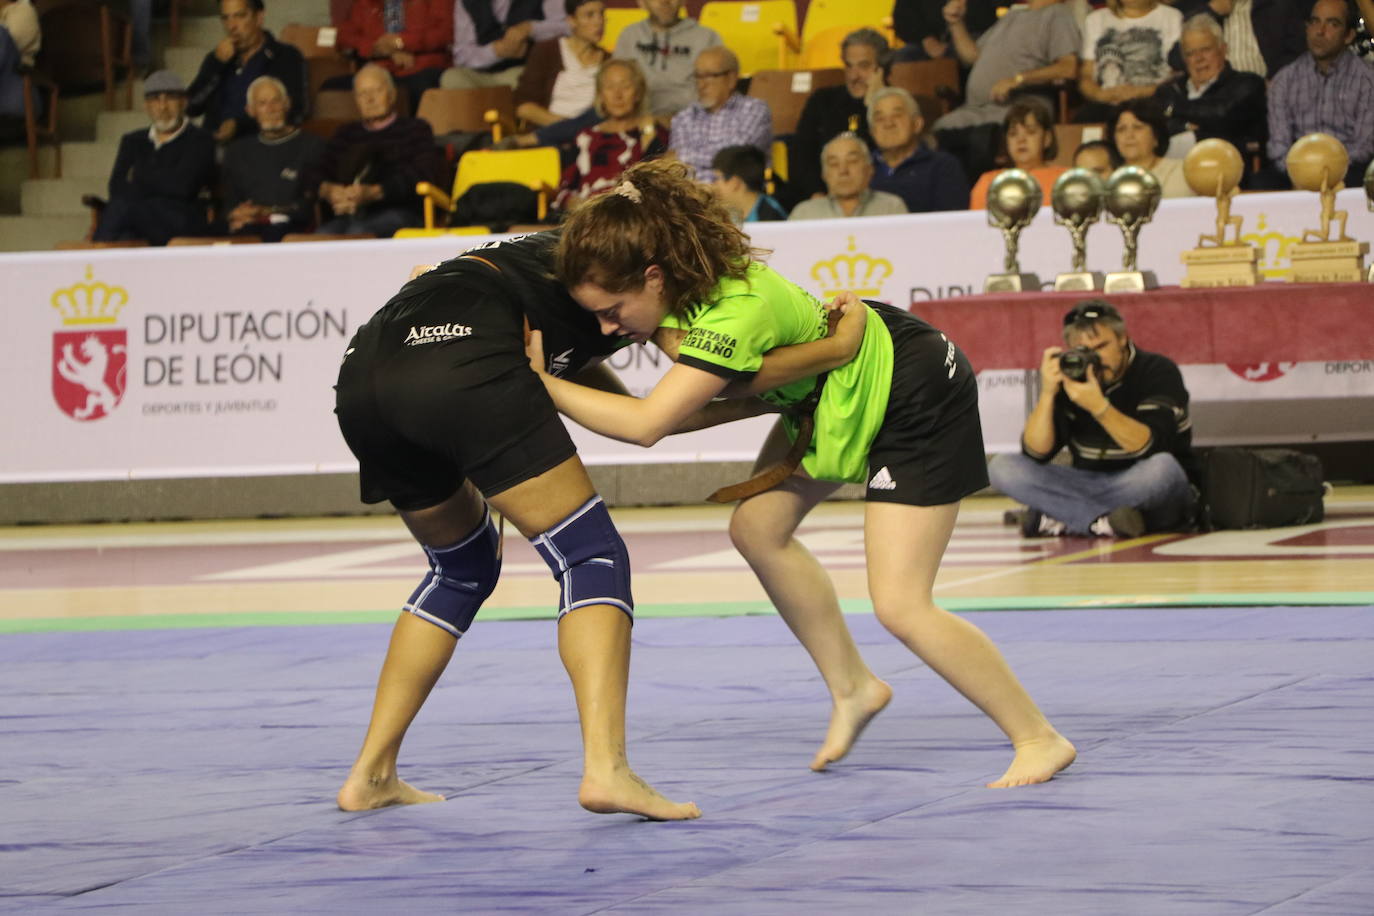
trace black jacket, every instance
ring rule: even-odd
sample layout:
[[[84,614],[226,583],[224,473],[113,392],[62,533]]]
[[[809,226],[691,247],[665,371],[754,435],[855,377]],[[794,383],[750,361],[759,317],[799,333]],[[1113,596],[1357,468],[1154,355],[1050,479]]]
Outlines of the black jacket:
[[[1267,113],[1265,80],[1255,74],[1235,71],[1228,62],[1211,86],[1199,98],[1188,100],[1188,77],[1184,75],[1161,85],[1154,95],[1164,108],[1168,118],[1170,136],[1188,130],[1188,124],[1197,125],[1197,140],[1220,138],[1234,144],[1248,163],[1251,158],[1246,144],[1258,141],[1261,152],[1267,135]]]
[[[293,46],[280,42],[269,32],[264,32],[265,45],[243,66],[262,70],[256,75],[268,75],[278,78],[286,87],[291,99],[288,121],[293,124],[302,123],[308,111],[309,94],[306,64],[299,50]],[[188,114],[192,116],[205,115],[204,128],[213,135],[219,127],[226,93],[230,91],[230,81],[240,67],[237,55],[223,63],[211,52],[206,55],[198,73],[188,90]],[[245,96],[234,100],[233,109],[237,128],[235,136],[240,137],[255,134],[258,130],[256,122],[245,112],[247,86],[243,86]]]

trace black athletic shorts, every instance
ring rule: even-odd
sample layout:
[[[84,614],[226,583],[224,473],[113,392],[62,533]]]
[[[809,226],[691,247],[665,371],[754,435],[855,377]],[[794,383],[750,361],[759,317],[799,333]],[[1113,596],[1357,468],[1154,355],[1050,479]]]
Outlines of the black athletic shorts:
[[[361,327],[350,343],[336,385],[336,412],[344,438],[360,464],[361,500],[369,504],[388,500],[400,510],[428,508],[450,497],[467,477],[488,497],[548,471],[577,452],[541,381],[529,366],[523,343],[524,317],[518,306],[493,283],[455,278],[443,288],[393,300]]]
[[[866,499],[929,507],[955,502],[989,485],[985,452],[978,408],[978,384],[971,366],[964,354],[944,334],[908,312],[870,302],[877,308],[893,338],[894,364],[890,398],[883,422],[870,449]]]

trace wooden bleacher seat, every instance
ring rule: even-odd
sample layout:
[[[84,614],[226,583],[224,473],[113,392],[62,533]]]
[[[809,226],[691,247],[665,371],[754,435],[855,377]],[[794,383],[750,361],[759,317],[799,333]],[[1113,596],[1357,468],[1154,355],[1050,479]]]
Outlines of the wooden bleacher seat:
[[[143,240],[98,241],[83,240],[60,241],[54,245],[54,250],[76,250],[130,248],[143,248],[150,247],[148,242]]]
[[[1054,125],[1058,154],[1050,164],[1072,168],[1074,152],[1081,144],[1089,141],[1106,139],[1106,129],[1104,124],[1097,123],[1079,124],[1064,124],[1058,123]]]
[[[29,179],[40,179],[39,156],[39,144],[48,143],[54,150],[54,178],[62,178],[62,151],[58,125],[59,87],[44,71],[43,53],[40,49],[34,68],[21,70],[24,107],[23,116],[0,116],[0,135],[7,140],[14,136],[22,136],[26,146],[29,165]]]
[[[741,75],[748,76],[759,70],[788,67],[790,63],[785,34],[798,32],[795,0],[709,0],[702,7],[699,21],[702,26],[711,28],[721,35],[723,42],[739,58]]]
[[[171,238],[167,243],[167,247],[196,246],[217,246],[228,245],[261,244],[263,240],[258,236],[241,235],[233,236],[180,236]]]
[[[436,137],[455,132],[481,132],[492,129],[494,140],[499,140],[503,132],[513,132],[515,124],[515,110],[512,88],[506,86],[467,89],[428,89],[421,97],[416,116],[429,123]]]
[[[938,100],[941,115],[954,108],[960,92],[958,62],[952,58],[943,58],[938,60],[908,61],[894,63],[889,80],[889,85],[906,89],[914,96],[926,96]]]
[[[773,133],[775,137],[784,136],[794,133],[802,110],[807,99],[816,89],[843,84],[844,80],[843,70],[827,68],[819,70],[762,70],[755,72],[751,79],[748,95],[767,101],[773,118]]]
[[[34,4],[41,28],[46,71],[60,87],[81,91],[97,86],[103,89],[106,109],[115,109],[115,80],[122,71],[124,78],[124,108],[132,108],[132,25],[122,13],[97,0],[37,0]]]
[[[358,240],[373,240],[377,237],[367,233],[338,233],[334,234],[324,233],[289,233],[282,237],[281,242],[286,243]]]

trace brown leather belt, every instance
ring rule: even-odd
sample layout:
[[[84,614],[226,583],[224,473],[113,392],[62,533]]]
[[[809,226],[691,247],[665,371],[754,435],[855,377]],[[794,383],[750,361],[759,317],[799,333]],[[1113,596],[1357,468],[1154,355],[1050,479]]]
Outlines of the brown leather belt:
[[[718,503],[728,503],[752,497],[777,486],[796,471],[805,455],[814,433],[814,413],[828,373],[822,373],[817,379],[814,388],[805,399],[786,411],[798,417],[798,428],[797,435],[786,455],[780,460],[769,465],[745,481],[719,488],[707,497],[707,501]]]

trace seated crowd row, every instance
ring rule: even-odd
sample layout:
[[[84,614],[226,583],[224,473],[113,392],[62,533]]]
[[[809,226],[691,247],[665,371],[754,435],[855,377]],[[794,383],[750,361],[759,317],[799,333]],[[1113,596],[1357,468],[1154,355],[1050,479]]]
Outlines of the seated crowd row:
[[[640,159],[667,154],[688,163],[745,219],[814,218],[980,208],[995,172],[1011,165],[1031,171],[1047,193],[1058,173],[1053,107],[1063,79],[1077,72],[1088,112],[1104,121],[1104,140],[1079,151],[1073,161],[1106,174],[1124,162],[1155,173],[1166,197],[1187,196],[1180,158],[1198,140],[1219,136],[1238,146],[1251,164],[1244,184],[1253,189],[1285,188],[1284,157],[1291,142],[1311,131],[1329,132],[1345,143],[1352,163],[1347,183],[1357,182],[1374,152],[1374,68],[1352,53],[1357,10],[1348,0],[1314,0],[1305,21],[1306,49],[1266,79],[1231,60],[1228,24],[1205,12],[1181,22],[1181,12],[1150,0],[1117,0],[1087,16],[1082,32],[1066,0],[1034,0],[998,18],[975,40],[964,24],[966,0],[947,0],[942,9],[950,49],[968,68],[963,104],[927,125],[920,103],[903,89],[887,85],[895,53],[877,29],[857,28],[841,42],[844,83],[816,89],[807,100],[794,133],[786,138],[788,181],[771,184],[772,115],[765,101],[742,93],[739,61],[714,33],[681,16],[680,0],[644,0],[646,41],[621,36],[626,56],[611,56],[598,45],[605,21],[602,0],[563,0],[567,31],[518,68],[519,115],[533,130],[505,139],[503,146],[560,145],[566,167],[553,206],[554,217],[616,184],[620,172]],[[144,85],[151,127],[125,136],[110,180],[110,199],[94,234],[96,241],[143,239],[157,245],[174,236],[241,232],[269,240],[300,231],[386,236],[422,221],[416,183],[444,186],[448,163],[428,124],[397,108],[397,68],[405,59],[366,65],[349,79],[361,118],[325,141],[297,127],[305,115],[303,80],[281,64],[296,52],[264,31],[258,0],[221,0],[232,67],[222,66],[223,47],[211,53],[189,90],[170,70],[153,74]],[[663,48],[693,48],[689,72],[668,74]],[[1153,41],[1144,23],[1160,18],[1176,25]],[[1176,74],[1167,63],[1176,43],[1184,71]],[[1107,52],[1125,34],[1134,47]],[[189,123],[188,115],[204,116],[205,131]],[[1147,71],[1163,79],[1139,83]]]

